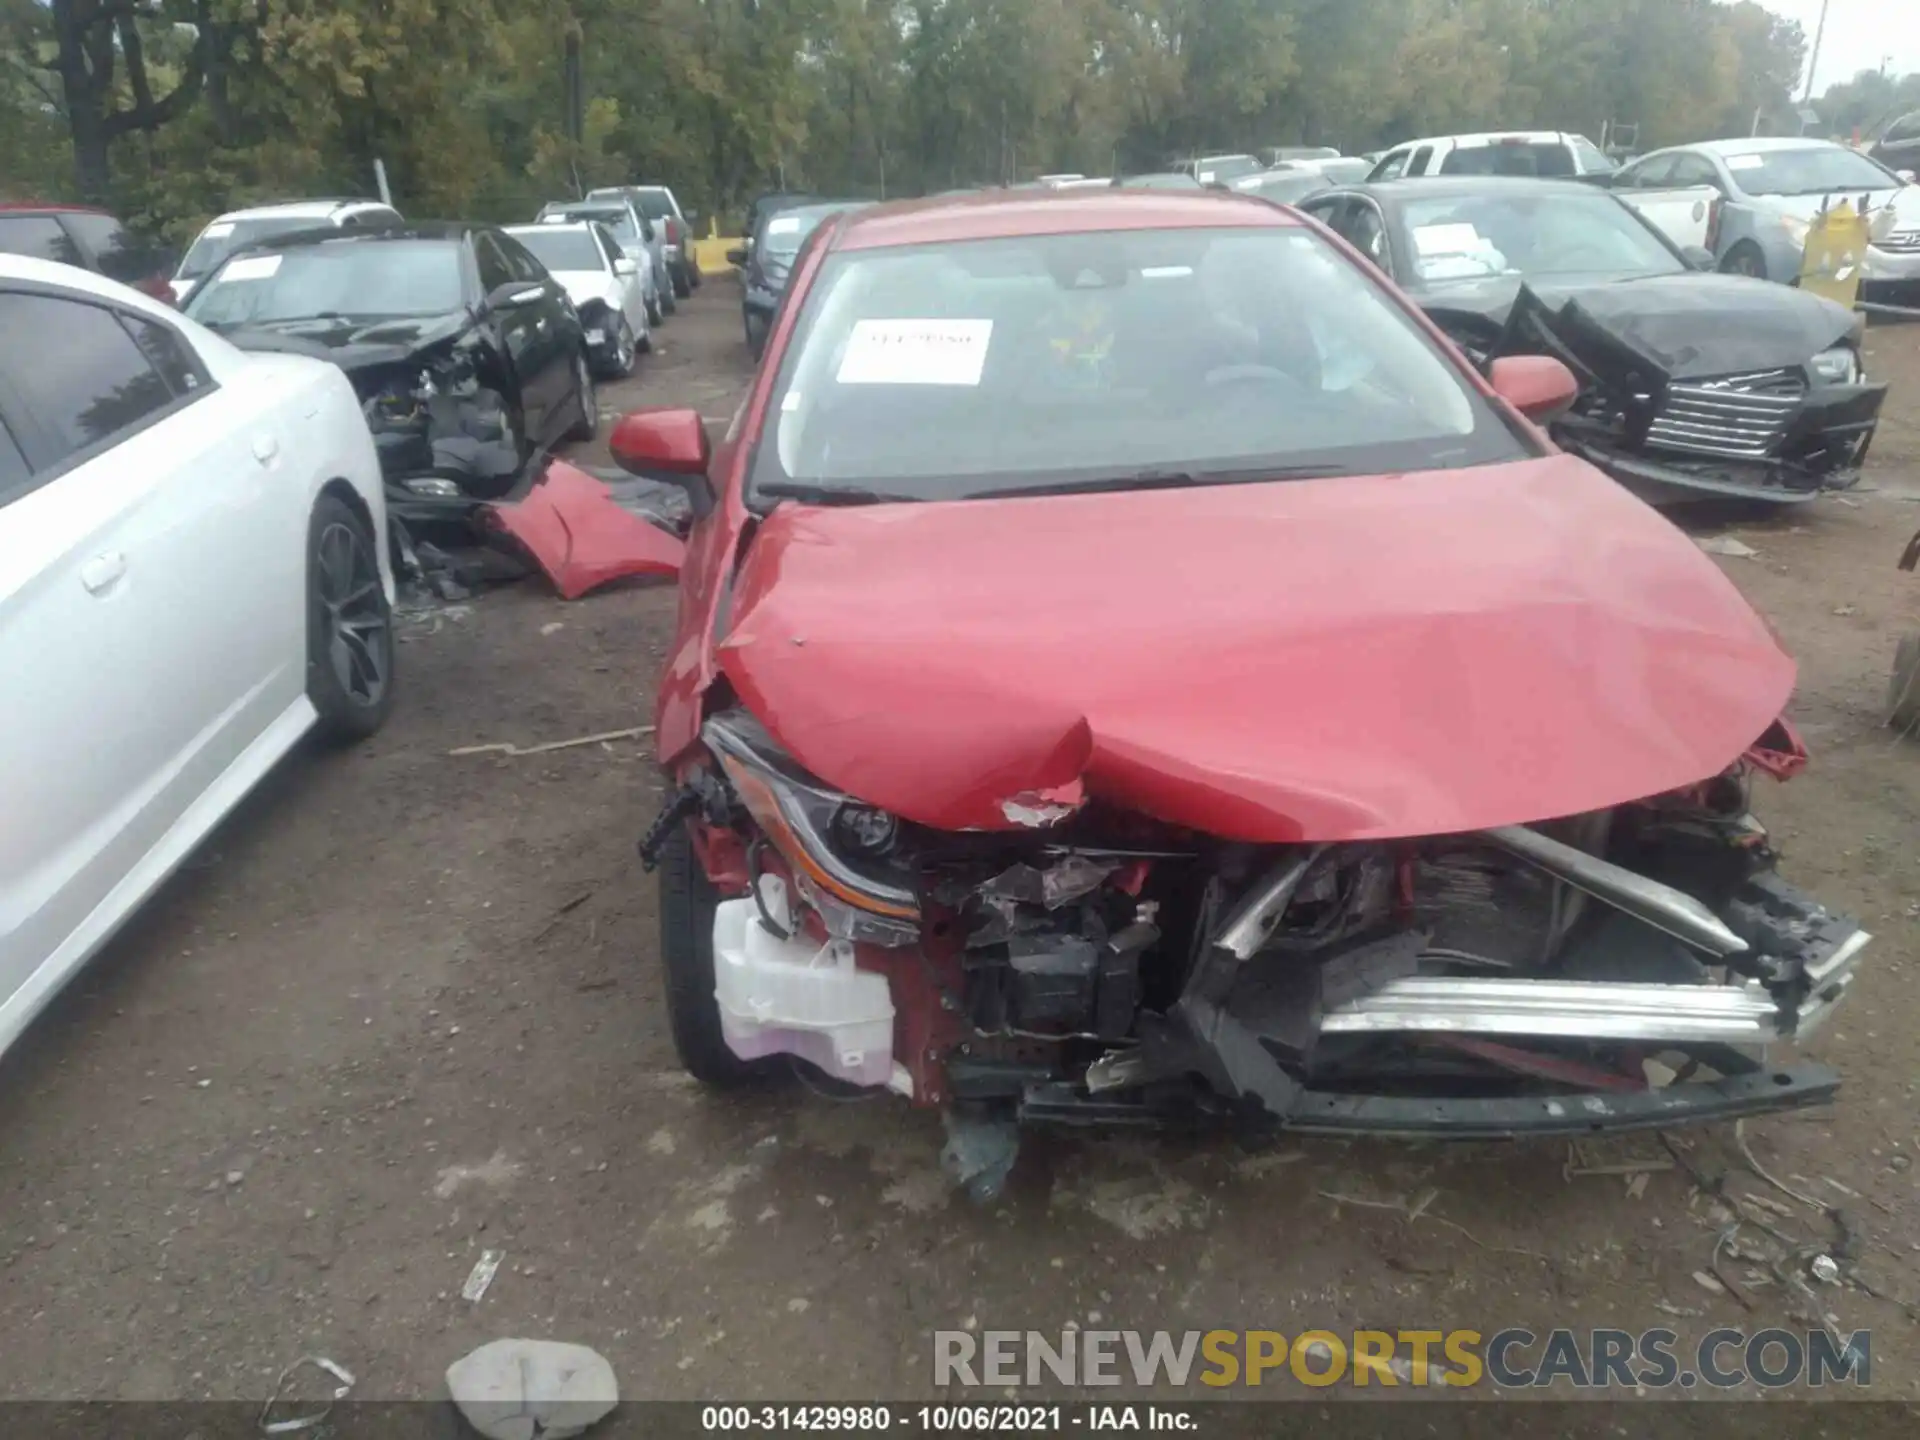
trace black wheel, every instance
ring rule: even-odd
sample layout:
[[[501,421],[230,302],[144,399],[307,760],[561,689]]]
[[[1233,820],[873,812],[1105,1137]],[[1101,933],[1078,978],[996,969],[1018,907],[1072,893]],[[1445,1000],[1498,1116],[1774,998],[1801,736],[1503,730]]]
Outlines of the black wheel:
[[[765,350],[768,332],[768,321],[749,314],[745,321],[745,334],[746,344],[752,357],[756,362],[760,360]]]
[[[592,440],[598,435],[599,417],[596,388],[586,354],[583,350],[576,353],[574,364],[576,399],[580,412],[580,418],[568,432],[568,439],[583,442]]]
[[[1898,645],[1889,690],[1887,710],[1887,724],[1908,734],[1920,727],[1920,634],[1911,634],[1901,639]]]
[[[308,548],[308,634],[307,695],[319,715],[318,732],[331,743],[351,743],[372,736],[383,724],[392,704],[394,655],[391,611],[378,568],[376,542],[369,525],[358,511],[334,495],[318,499],[310,517]]]
[[[651,354],[654,348],[653,331],[654,322],[650,321],[648,329],[637,343],[637,351],[641,354]]]
[[[1765,259],[1758,247],[1750,242],[1741,242],[1732,248],[1722,262],[1720,267],[1723,273],[1738,275],[1764,280],[1768,278]]]
[[[678,306],[676,286],[670,281],[661,294],[660,302],[664,316],[672,316],[677,313]]]
[[[605,368],[603,378],[617,380],[631,375],[637,352],[637,347],[629,324],[623,315],[617,321],[614,346]]]
[[[673,290],[676,298],[687,298],[691,292],[691,287],[685,262],[673,272]]]
[[[657,293],[647,300],[647,315],[650,328],[661,324],[664,319],[664,312]]]
[[[714,919],[719,897],[696,859],[688,831],[677,826],[662,846],[659,870],[660,950],[665,973],[668,1018],[677,1055],[686,1071],[704,1084],[717,1087],[738,1086],[768,1075],[772,1067],[766,1062],[746,1062],[734,1054],[723,1036],[715,988],[713,944]]]

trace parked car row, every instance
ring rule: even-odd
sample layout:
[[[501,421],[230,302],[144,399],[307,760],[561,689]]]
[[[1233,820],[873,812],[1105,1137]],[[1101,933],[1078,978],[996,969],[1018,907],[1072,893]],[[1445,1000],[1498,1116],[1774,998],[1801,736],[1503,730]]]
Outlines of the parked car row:
[[[231,212],[205,226],[177,268],[135,244],[111,216],[78,207],[15,206],[0,210],[0,333],[33,341],[0,346],[0,670],[33,682],[0,686],[0,810],[12,823],[0,827],[0,1051],[6,1048],[63,985],[275,764],[312,732],[338,743],[372,736],[393,705],[398,523],[470,518],[476,502],[508,495],[546,446],[597,431],[596,375],[624,374],[652,337],[647,268],[598,216],[549,215],[526,226],[406,221],[384,204],[326,199]],[[672,228],[657,222],[667,297],[699,280],[671,194]]]
[[[1845,201],[1867,217],[1871,242],[1861,265],[1861,294],[1869,300],[1920,305],[1920,190],[1915,184],[1920,138],[1920,116],[1895,122],[1871,154],[1819,139],[1758,137],[1710,141],[1661,149],[1618,166],[1585,136],[1555,132],[1522,132],[1439,137],[1406,142],[1384,153],[1365,178],[1371,183],[1471,175],[1577,179],[1611,188],[1683,248],[1705,249],[1723,272],[1792,284],[1800,278],[1810,230],[1822,212]]]

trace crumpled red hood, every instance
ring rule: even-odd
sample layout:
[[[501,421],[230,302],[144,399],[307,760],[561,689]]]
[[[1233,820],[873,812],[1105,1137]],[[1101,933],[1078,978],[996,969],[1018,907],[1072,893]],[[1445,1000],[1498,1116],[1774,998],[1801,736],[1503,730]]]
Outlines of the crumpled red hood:
[[[1559,456],[1478,470],[1082,496],[833,509],[781,506],[753,538],[717,662],[742,699],[809,771],[858,798],[937,829],[1016,828],[1002,804],[1063,786],[1218,836],[1264,842],[1348,840],[1456,832],[1568,815],[1657,794],[1720,773],[1783,712],[1796,668],[1720,569],[1656,512],[1575,458]]]

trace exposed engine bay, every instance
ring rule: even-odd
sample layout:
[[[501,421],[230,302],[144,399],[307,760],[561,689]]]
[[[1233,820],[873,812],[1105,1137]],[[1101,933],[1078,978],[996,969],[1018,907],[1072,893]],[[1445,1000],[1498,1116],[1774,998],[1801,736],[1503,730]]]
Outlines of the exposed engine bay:
[[[960,1124],[948,1154],[960,1179],[990,1190],[1012,1146],[979,1143],[979,1126],[1236,1122],[1331,1131],[1485,1137],[1675,1123],[1819,1103],[1838,1081],[1820,1066],[1765,1067],[1765,1046],[1809,1035],[1847,991],[1868,935],[1778,878],[1768,836],[1748,810],[1751,777],[1794,773],[1806,755],[1782,724],[1725,774],[1688,790],[1565,820],[1408,840],[1275,847],[1228,842],[1095,804],[1042,804],[1021,832],[936,832],[858,803],[806,776],[754,718],[737,708],[710,718],[702,734],[718,765],[694,776],[642,847],[690,819],[703,862],[725,895],[715,925],[715,984],[726,1041],[744,1059],[787,1054],[849,1085],[887,1085]]]
[[[394,505],[421,518],[421,501],[470,502],[506,495],[520,476],[522,459],[501,392],[483,385],[472,352],[456,348],[426,364],[417,362],[354,375]]]

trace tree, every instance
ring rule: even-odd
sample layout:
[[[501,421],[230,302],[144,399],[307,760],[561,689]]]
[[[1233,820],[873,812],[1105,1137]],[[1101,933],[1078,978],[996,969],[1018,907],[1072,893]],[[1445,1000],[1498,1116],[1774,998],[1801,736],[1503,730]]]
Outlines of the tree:
[[[153,133],[186,113],[201,92],[216,17],[213,0],[51,0],[49,11],[53,48],[51,58],[38,62],[57,77],[72,146],[75,181],[79,193],[89,200],[106,201],[111,191],[111,151],[115,141],[132,132]],[[152,27],[195,26],[182,71],[168,89],[157,98],[147,62],[147,37]]]

